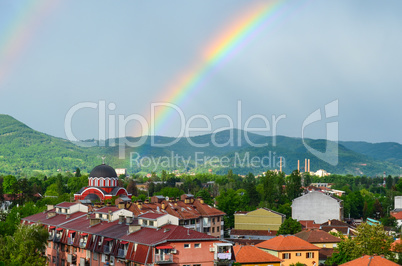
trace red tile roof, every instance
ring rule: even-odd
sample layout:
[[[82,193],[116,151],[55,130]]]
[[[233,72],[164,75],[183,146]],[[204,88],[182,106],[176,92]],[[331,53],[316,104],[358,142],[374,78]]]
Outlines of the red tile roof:
[[[60,207],[67,208],[77,204],[76,202],[63,202],[58,204],[57,203],[56,207]]]
[[[99,209],[94,212],[101,213],[103,213],[108,214],[110,210],[112,213],[119,210],[119,208],[117,207],[103,207]]]
[[[395,266],[400,264],[395,263],[384,258],[380,256],[372,256],[366,255],[364,256],[359,258],[340,265],[341,266],[368,266],[366,265],[375,266]]]
[[[159,229],[149,228],[144,228],[131,234],[122,236],[121,239],[127,241],[134,242],[146,245],[154,245],[168,241],[203,240],[218,240],[215,237],[189,229],[183,227],[170,224],[163,226]]]
[[[302,226],[302,228],[320,228],[321,225],[320,224],[316,224],[314,220],[299,220],[299,222]]]
[[[282,260],[277,257],[270,254],[254,246],[235,246],[233,247],[236,260],[237,263],[273,263],[278,262],[279,264]]]
[[[291,235],[283,236],[285,235],[281,235],[274,238],[265,241],[257,245],[256,246],[260,248],[278,251],[289,251],[310,250],[319,250],[320,248],[310,243],[295,236]]]
[[[143,218],[152,219],[156,219],[165,215],[167,214],[163,213],[155,213],[147,212],[149,213],[142,214],[138,217]]]
[[[341,242],[341,239],[334,236],[324,231],[316,229],[308,229],[295,234],[295,236],[300,238],[310,243],[337,243]]]
[[[391,212],[391,214],[394,218],[395,217],[396,220],[402,220],[402,211],[400,212]]]

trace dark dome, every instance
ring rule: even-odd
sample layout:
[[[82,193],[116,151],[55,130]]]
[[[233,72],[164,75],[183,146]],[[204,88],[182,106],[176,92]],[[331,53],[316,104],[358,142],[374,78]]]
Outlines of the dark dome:
[[[114,169],[110,166],[103,164],[95,167],[91,172],[89,176],[90,177],[97,177],[99,178],[104,177],[104,178],[108,177],[113,178],[113,177],[117,177],[117,175]]]

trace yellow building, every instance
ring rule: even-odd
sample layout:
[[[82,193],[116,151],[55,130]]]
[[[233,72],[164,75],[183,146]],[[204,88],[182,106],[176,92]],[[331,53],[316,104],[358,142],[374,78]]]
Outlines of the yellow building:
[[[237,263],[243,266],[280,266],[281,260],[281,259],[263,251],[260,249],[254,246],[246,245],[248,246],[240,246],[238,245],[233,247],[234,252],[236,260],[236,264]]]
[[[320,248],[310,243],[295,236],[291,235],[286,236],[282,235],[273,238],[260,243],[256,246],[264,251],[281,259],[282,259],[281,266],[288,266],[292,264],[301,263],[310,266],[318,265],[319,259],[319,252]]]
[[[286,215],[273,211],[267,208],[261,208],[256,210],[248,212],[238,212],[234,213],[235,225],[234,229],[241,230],[268,230],[277,231],[286,218]]]

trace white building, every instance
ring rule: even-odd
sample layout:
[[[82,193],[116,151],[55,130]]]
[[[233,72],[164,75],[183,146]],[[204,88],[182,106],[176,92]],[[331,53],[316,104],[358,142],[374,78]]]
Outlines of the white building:
[[[313,220],[317,224],[321,224],[330,220],[334,219],[342,221],[344,216],[343,215],[343,204],[342,200],[332,196],[326,195],[325,193],[313,191],[304,195],[293,200],[292,205],[292,218],[298,220]]]

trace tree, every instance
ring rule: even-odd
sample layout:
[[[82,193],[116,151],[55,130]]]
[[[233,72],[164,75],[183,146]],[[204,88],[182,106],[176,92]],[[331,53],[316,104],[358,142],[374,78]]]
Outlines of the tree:
[[[6,266],[7,265],[46,265],[46,257],[41,253],[46,246],[47,241],[49,232],[43,226],[39,225],[28,225],[20,224],[14,234],[4,237],[0,236],[0,261],[4,262]]]
[[[292,235],[302,231],[302,228],[300,223],[295,219],[293,219],[289,217],[282,223],[277,233],[277,235],[283,235],[290,234]]]
[[[296,198],[300,196],[303,190],[302,191],[301,182],[301,177],[299,171],[295,170],[296,171],[293,171],[291,175],[287,176],[285,180],[286,182],[286,192],[288,197],[291,201]]]
[[[391,251],[391,245],[393,242],[393,238],[387,234],[384,230],[383,225],[371,225],[364,223],[357,227],[356,236],[352,239],[341,236],[342,240],[339,244],[331,258],[326,262],[330,265],[334,263],[341,264],[346,262],[360,257],[364,255],[382,255],[388,259],[394,260],[394,255]]]
[[[138,194],[137,185],[136,187],[136,182],[134,180],[130,180],[128,185],[127,187],[127,191],[128,193],[134,195],[132,196],[137,196]]]
[[[79,168],[76,168],[75,177],[81,177],[81,173]]]

